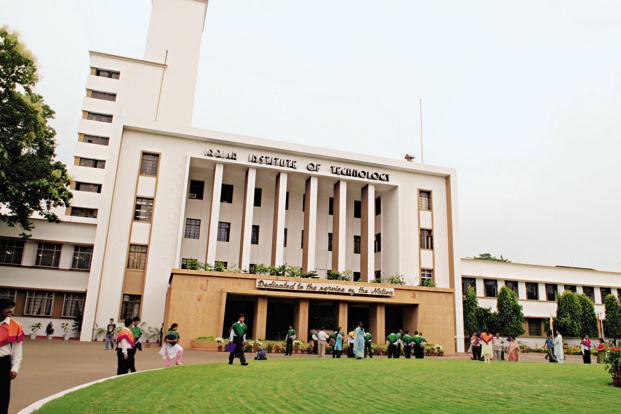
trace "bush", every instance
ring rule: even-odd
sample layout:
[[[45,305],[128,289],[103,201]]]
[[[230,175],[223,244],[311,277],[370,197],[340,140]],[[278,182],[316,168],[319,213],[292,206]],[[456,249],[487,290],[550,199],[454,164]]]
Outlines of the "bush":
[[[517,337],[524,334],[524,319],[522,311],[522,306],[519,304],[517,296],[514,291],[505,286],[500,289],[500,290],[497,300],[497,313],[495,319],[495,326],[490,326],[490,332],[499,331],[502,336],[506,336]]]
[[[554,322],[555,329],[559,330],[563,336],[572,337],[578,337],[581,333],[582,328],[581,323],[582,308],[581,303],[577,295],[567,289],[557,299],[557,316]]]
[[[424,278],[423,280],[422,278],[421,285],[423,287],[432,287],[430,288],[436,287],[435,282],[430,278]]]

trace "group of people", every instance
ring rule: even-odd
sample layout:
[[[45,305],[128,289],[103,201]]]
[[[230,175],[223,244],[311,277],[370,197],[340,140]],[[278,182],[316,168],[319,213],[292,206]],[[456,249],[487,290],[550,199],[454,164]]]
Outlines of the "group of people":
[[[473,333],[470,338],[470,351],[472,355],[471,359],[485,362],[490,364],[493,359],[498,360],[519,361],[519,345],[516,339],[510,336],[503,338],[497,332],[495,336],[486,331]]]
[[[424,354],[426,339],[422,336],[422,332],[415,331],[413,336],[410,335],[408,330],[400,330],[397,332],[392,332],[386,337],[387,353],[388,358],[399,358],[401,354],[401,350],[403,349],[403,354],[405,358],[410,359],[413,351],[415,358],[420,359],[424,358]]]
[[[352,358],[361,359],[372,355],[371,348],[371,341],[373,337],[371,333],[365,330],[363,323],[359,322],[354,330],[346,334],[340,326],[328,334],[323,326],[319,331],[311,331],[311,340],[313,344],[313,353],[318,354],[320,358],[325,356],[328,345],[332,346],[332,358],[341,358],[344,351],[344,346],[346,339],[348,344],[347,351],[347,356]]]

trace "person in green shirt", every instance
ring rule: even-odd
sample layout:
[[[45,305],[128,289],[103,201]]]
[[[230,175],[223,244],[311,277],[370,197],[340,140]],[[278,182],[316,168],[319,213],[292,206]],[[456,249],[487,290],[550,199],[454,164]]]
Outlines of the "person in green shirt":
[[[136,350],[142,351],[142,347],[141,342],[142,331],[139,326],[141,321],[139,317],[136,316],[132,318],[132,324],[130,329],[134,337],[134,347],[128,350],[128,353],[131,353],[132,358],[129,358],[130,363],[129,364],[129,368],[130,372],[136,372],[135,362],[135,358]]]
[[[415,358],[419,359],[423,359],[424,357],[424,350],[426,339],[422,336],[422,332],[415,331],[415,335],[412,339],[414,350]]]
[[[403,335],[401,339],[403,341],[403,345],[404,355],[406,359],[410,359],[411,357],[412,345],[412,338],[409,334],[409,330],[406,330]]]
[[[231,326],[229,340],[234,344],[234,348],[231,351],[229,355],[229,365],[232,365],[235,357],[238,357],[242,366],[248,365],[245,358],[244,352],[244,348],[246,341],[246,335],[247,327],[244,322],[245,318],[243,314],[241,314],[237,322],[236,322]]]
[[[295,340],[296,336],[296,331],[291,324],[290,326],[289,324],[289,328],[287,332],[286,339],[286,347],[285,356],[290,356],[292,355],[293,345],[293,341]]]
[[[387,350],[388,358],[397,358],[396,354],[397,348],[397,343],[399,339],[398,335],[396,333],[392,332],[387,336],[386,342],[387,344]]]
[[[369,359],[370,357],[371,359],[373,354],[372,349],[372,342],[373,336],[370,331],[366,331],[364,336],[365,344],[365,358],[368,354]]]

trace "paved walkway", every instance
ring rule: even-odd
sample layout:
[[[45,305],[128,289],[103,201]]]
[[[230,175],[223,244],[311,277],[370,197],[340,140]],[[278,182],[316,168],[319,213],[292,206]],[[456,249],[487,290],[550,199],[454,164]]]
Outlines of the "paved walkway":
[[[32,341],[26,340],[24,344],[24,357],[18,378],[12,383],[12,392],[10,413],[14,413],[40,399],[72,387],[101,378],[111,376],[116,373],[116,353],[112,351],[103,351],[103,342],[87,343],[82,343],[75,341],[46,341],[42,340]],[[210,352],[186,350],[184,354],[184,365],[224,362],[228,354],[220,352]],[[142,370],[162,367],[162,361],[157,348],[145,348],[142,353],[138,352],[136,365],[138,370]],[[545,362],[543,354],[520,354],[521,361],[538,361]],[[269,359],[284,358],[284,354],[269,354]],[[469,358],[469,355],[462,354],[450,358],[461,359]],[[580,358],[572,355],[569,362],[579,362]],[[295,358],[314,356],[301,355],[294,355]]]

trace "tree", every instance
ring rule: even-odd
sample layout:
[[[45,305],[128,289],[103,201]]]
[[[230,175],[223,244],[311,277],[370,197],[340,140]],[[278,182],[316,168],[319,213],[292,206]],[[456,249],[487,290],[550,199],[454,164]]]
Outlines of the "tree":
[[[591,300],[584,294],[579,294],[581,295],[577,295],[581,306],[580,321],[581,328],[580,333],[581,337],[587,335],[591,337],[598,337],[597,321],[597,317],[595,313],[594,306]]]
[[[69,180],[65,164],[55,160],[55,131],[46,123],[53,118],[54,113],[50,107],[45,104],[42,96],[33,91],[38,80],[36,64],[32,55],[19,40],[16,34],[8,32],[7,28],[0,28],[0,203],[4,207],[0,214],[0,221],[6,222],[10,226],[21,225],[23,237],[34,227],[30,217],[36,212],[50,222],[57,222],[58,218],[52,210],[56,207],[64,207],[70,204],[71,194],[68,188]]]
[[[463,299],[463,311],[464,329],[464,333],[468,336],[472,334],[477,331],[478,327],[477,316],[478,302],[475,289],[471,286],[468,286],[466,293]]]
[[[559,330],[563,336],[569,336],[576,337],[581,334],[581,321],[582,307],[577,295],[567,289],[562,295],[557,296],[557,316],[554,322],[554,328]]]
[[[524,318],[521,305],[519,304],[517,296],[514,291],[513,291],[504,285],[500,290],[497,300],[497,313],[496,320],[499,333],[503,336],[517,337],[524,334]]]
[[[498,261],[501,262],[509,262],[510,264],[510,260],[500,255],[500,257],[493,256],[492,254],[488,253],[482,253],[475,257],[475,259],[480,260]]]
[[[621,305],[615,296],[610,294],[604,298],[605,310],[606,318],[604,322],[604,329],[606,337],[613,338],[616,342],[616,339],[621,338]]]
[[[492,333],[497,332],[497,317],[496,313],[492,312],[491,308],[487,308],[477,307],[476,311],[477,327],[477,331],[480,332],[486,331]]]

